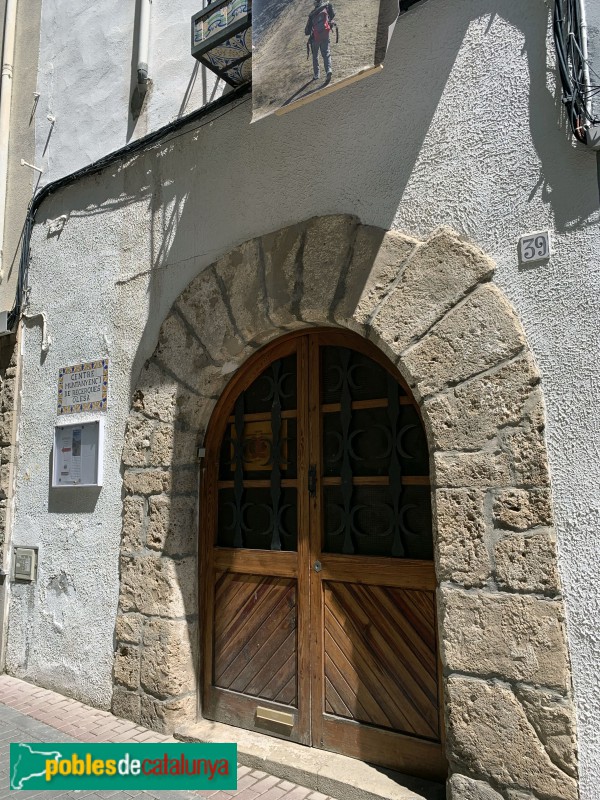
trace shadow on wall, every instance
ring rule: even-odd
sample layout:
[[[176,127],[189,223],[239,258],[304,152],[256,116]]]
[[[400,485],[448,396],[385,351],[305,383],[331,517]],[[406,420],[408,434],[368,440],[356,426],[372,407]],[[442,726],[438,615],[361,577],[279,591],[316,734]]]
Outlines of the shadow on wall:
[[[548,85],[545,58],[549,10],[542,0],[521,7],[512,0],[475,0],[449,5],[441,0],[430,0],[413,8],[398,23],[382,76],[341,93],[285,117],[250,127],[247,100],[242,109],[223,112],[223,121],[205,120],[99,178],[86,179],[52,200],[52,215],[87,216],[120,213],[130,259],[122,258],[112,315],[115,331],[139,344],[131,367],[131,393],[137,385],[141,368],[154,350],[160,322],[186,285],[222,253],[260,234],[312,216],[344,211],[386,229],[391,227],[470,25],[485,16],[504,19],[520,31],[529,57],[530,79],[529,107],[530,131],[541,165],[539,180],[531,188],[531,197],[541,188],[544,198],[552,207],[559,232],[585,226],[598,209],[596,192],[562,195],[574,171],[588,167],[588,159],[571,152],[557,125],[560,101]],[[140,718],[148,725],[167,712],[180,713],[181,709],[165,709],[165,681],[174,678],[160,673],[164,650],[189,636],[195,645],[197,523],[193,521],[198,484],[197,463],[185,417],[198,419],[184,404],[215,402],[229,367],[205,351],[203,358],[214,367],[216,380],[213,394],[197,397],[163,358],[162,370],[183,392],[168,409],[149,411],[149,398],[133,398],[148,419],[138,421],[152,429],[147,448],[156,452],[156,470],[149,471],[148,452],[123,452],[131,483],[125,483],[124,526],[132,540],[123,546],[132,556],[123,568],[128,627],[117,635],[128,651],[120,666],[119,683],[127,689],[136,680],[132,675],[141,639],[137,609],[154,619],[144,636],[144,646],[158,670],[140,677],[150,704]],[[140,281],[146,288],[147,315],[141,329],[125,319],[128,304],[141,300]],[[177,586],[177,598],[168,622],[155,613],[166,586]],[[173,573],[156,572],[154,551],[173,555]],[[386,109],[386,124],[373,124],[373,98],[375,91]],[[154,497],[168,491],[178,500],[174,507],[163,505]],[[298,271],[292,306],[302,295],[304,276]],[[130,225],[129,208],[139,206],[137,224]],[[465,184],[463,201],[477,202]],[[188,342],[198,344],[192,326],[187,330]],[[224,313],[235,324],[223,293]],[[469,144],[458,140],[452,147],[465,149]],[[142,586],[154,587],[143,596]],[[356,295],[364,289],[357,280]]]
[[[555,231],[562,233],[597,224],[600,219],[599,210],[598,187],[588,177],[595,172],[595,153],[579,145],[576,149],[562,103],[562,91],[555,66],[553,44],[547,60],[540,59],[540,54],[546,52],[548,39],[547,27],[551,22],[551,12],[542,0],[525,7],[509,2],[487,3],[491,26],[496,17],[502,17],[522,33],[525,38],[524,51],[527,55],[530,83],[527,114],[529,119],[531,139],[540,163],[540,174],[529,195],[529,201],[539,192],[544,203],[553,209]],[[515,104],[514,112],[515,118],[524,112]],[[582,191],[575,194],[574,186],[582,187]]]

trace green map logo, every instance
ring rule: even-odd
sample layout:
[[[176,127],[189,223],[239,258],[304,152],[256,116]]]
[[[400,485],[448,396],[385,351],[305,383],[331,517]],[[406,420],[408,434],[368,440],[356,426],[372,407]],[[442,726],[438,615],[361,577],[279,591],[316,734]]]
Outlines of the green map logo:
[[[237,746],[233,744],[155,744],[133,743],[97,744],[75,743],[10,743],[10,790],[49,790],[58,791],[81,790],[166,790],[237,789]]]

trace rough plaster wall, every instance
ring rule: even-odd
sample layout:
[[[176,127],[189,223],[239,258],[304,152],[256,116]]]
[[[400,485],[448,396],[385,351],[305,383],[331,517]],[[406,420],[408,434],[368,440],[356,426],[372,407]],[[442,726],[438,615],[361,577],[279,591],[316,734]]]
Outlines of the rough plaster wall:
[[[16,542],[41,545],[40,580],[35,588],[14,587],[9,646],[10,670],[100,704],[108,704],[116,604],[121,492],[119,461],[132,381],[155,346],[159,327],[170,305],[194,275],[234,244],[311,216],[339,212],[356,214],[366,223],[423,236],[443,222],[465,233],[497,261],[496,279],[516,307],[543,375],[560,551],[579,716],[583,800],[595,800],[600,779],[600,694],[596,669],[600,652],[600,565],[596,545],[598,522],[598,374],[593,361],[598,351],[598,190],[594,154],[573,148],[561,125],[553,74],[547,71],[547,5],[541,0],[465,0],[459,3],[429,0],[409,12],[396,29],[383,73],[288,115],[249,126],[249,104],[140,158],[123,170],[113,169],[58,194],[43,205],[38,219],[70,216],[60,237],[49,237],[42,223],[34,230],[31,307],[47,310],[54,344],[44,364],[40,363],[40,330],[27,330]],[[48,463],[55,412],[58,367],[104,354],[111,356],[111,372],[104,487],[96,499],[57,495],[48,490]],[[552,227],[556,250],[549,264],[519,269],[515,243],[522,233]],[[89,155],[93,140],[83,119],[74,131]],[[58,626],[41,602],[53,591],[54,613]],[[120,4],[115,3],[110,15],[117,20]]]
[[[202,8],[202,0],[179,0],[175,7],[166,0],[152,0],[149,52],[149,75],[152,81],[139,118],[132,117],[131,104],[137,81],[137,40],[139,1],[90,3],[85,0],[43,0],[38,87],[40,98],[36,120],[36,163],[45,170],[40,182],[41,186],[77,169],[219,96],[227,88],[225,83],[203,68],[190,54],[191,16]],[[56,119],[54,126],[47,119],[48,113]]]

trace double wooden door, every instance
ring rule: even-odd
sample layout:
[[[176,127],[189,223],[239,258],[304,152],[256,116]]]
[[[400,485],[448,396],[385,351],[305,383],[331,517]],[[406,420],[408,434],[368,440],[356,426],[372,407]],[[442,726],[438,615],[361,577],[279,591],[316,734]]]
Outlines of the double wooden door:
[[[419,414],[409,391],[379,351],[357,336],[325,329],[289,336],[262,350],[227,387],[215,411],[207,437],[203,475],[201,568],[203,637],[203,715],[208,718],[353,756],[362,760],[433,779],[443,779],[446,769],[441,743],[439,662],[437,649],[427,444]]]

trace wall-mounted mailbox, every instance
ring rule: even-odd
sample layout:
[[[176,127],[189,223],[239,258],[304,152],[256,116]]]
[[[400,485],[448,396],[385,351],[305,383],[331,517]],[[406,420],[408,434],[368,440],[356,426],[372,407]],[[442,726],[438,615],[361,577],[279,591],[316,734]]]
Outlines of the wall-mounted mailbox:
[[[54,439],[53,463],[52,486],[56,488],[71,487],[102,487],[103,475],[103,463],[104,417],[94,419],[79,423],[66,425],[56,425]]]
[[[14,554],[14,571],[13,569],[14,580],[21,581],[35,581],[37,570],[37,549],[28,547],[15,547]]]

